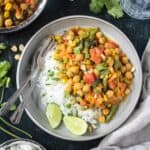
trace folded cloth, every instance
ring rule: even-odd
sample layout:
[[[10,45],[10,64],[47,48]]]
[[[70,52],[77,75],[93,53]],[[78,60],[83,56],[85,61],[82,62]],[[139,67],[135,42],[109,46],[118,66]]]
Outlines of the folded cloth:
[[[143,54],[142,61],[141,60],[143,72],[143,89],[142,94],[139,101],[141,102],[140,105],[131,116],[125,123],[125,124],[118,129],[107,136],[103,139],[97,148],[93,148],[92,150],[150,150],[150,38],[149,41]]]

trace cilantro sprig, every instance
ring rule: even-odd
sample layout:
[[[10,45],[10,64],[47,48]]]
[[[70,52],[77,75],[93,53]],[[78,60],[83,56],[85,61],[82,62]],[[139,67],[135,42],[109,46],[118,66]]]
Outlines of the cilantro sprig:
[[[120,0],[91,0],[91,2],[89,6],[90,10],[94,13],[96,13],[96,14],[101,12],[102,11],[104,7],[106,7],[108,14],[109,14],[113,17],[118,19],[119,18],[123,17],[124,14],[122,9],[120,5]]]

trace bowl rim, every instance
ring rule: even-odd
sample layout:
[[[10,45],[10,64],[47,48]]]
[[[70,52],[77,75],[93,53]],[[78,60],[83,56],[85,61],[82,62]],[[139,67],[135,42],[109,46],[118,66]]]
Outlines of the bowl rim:
[[[57,19],[51,22],[50,22],[44,26],[34,34],[28,42],[25,47],[25,49],[22,54],[19,62],[18,63],[16,78],[17,89],[18,89],[20,84],[19,83],[19,75],[21,64],[21,62],[25,53],[26,49],[28,46],[37,35],[43,30],[52,24],[56,23],[63,20],[74,18],[85,18],[99,21],[110,26],[115,30],[118,32],[127,40],[135,54],[137,59],[139,63],[137,64],[139,67],[139,83],[140,87],[139,89],[139,93],[137,93],[137,99],[135,100],[134,101],[132,109],[129,110],[131,111],[128,111],[126,116],[124,120],[125,121],[120,122],[117,127],[114,127],[110,130],[112,131],[107,131],[105,135],[107,135],[108,134],[117,129],[127,120],[134,110],[137,103],[139,99],[142,88],[142,70],[140,60],[135,48],[132,43],[126,35],[118,28],[112,24],[107,21],[103,20],[103,19],[90,16],[82,15],[71,15],[73,16],[68,16]],[[47,133],[61,139],[71,141],[79,141],[77,142],[84,141],[89,141],[97,139],[104,136],[104,135],[94,135],[90,137],[88,137],[84,139],[73,138],[65,137],[62,136],[57,134],[57,133],[52,132],[45,128],[37,121],[36,120],[30,113],[26,107],[26,112],[30,119],[41,129]],[[23,99],[20,95],[20,101],[23,101]]]
[[[41,150],[46,150],[46,148],[42,145],[36,141],[29,139],[21,138],[19,139],[11,139],[6,141],[1,144],[0,143],[0,148],[8,144],[9,143],[11,143],[19,141],[29,142],[37,145],[40,146]]]
[[[36,9],[32,15],[25,20],[20,23],[19,25],[9,28],[0,28],[0,32],[1,34],[5,34],[15,32],[23,29],[28,26],[32,23],[37,19],[44,9],[47,3],[47,0],[41,0],[41,6],[39,3],[39,5]]]

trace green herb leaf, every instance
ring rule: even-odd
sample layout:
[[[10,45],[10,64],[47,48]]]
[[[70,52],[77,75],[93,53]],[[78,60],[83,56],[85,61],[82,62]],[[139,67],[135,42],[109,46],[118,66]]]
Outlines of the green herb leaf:
[[[0,50],[4,50],[8,48],[7,47],[5,43],[0,43]]]
[[[107,9],[108,13],[109,14],[115,18],[117,18],[117,19],[122,17],[124,14],[122,9],[120,5],[120,0],[105,0],[105,5]]]
[[[53,77],[52,80],[58,81],[61,80],[57,77]]]
[[[96,88],[100,82],[100,80],[98,78],[92,85],[93,88]]]
[[[96,14],[101,12],[103,8],[105,3],[103,2],[106,0],[91,0],[91,2],[89,6],[90,10],[91,11]]]
[[[80,41],[80,42],[73,50],[75,54],[80,54],[82,49],[83,49],[83,41]]]
[[[0,62],[0,79],[2,79],[5,75],[6,77],[6,75],[10,69],[11,67],[11,66],[10,62],[9,62],[5,60],[5,61]]]
[[[100,63],[102,64],[98,64],[96,67],[96,69],[100,72],[101,76],[103,74],[107,74],[109,71],[108,67],[106,67],[104,63]]]
[[[65,91],[65,98],[69,98],[71,96],[69,91]]]
[[[54,71],[49,70],[48,72],[48,76],[52,77],[53,75],[54,77]]]
[[[11,81],[10,77],[5,77],[1,79],[0,80],[0,87],[9,88],[10,87],[10,83]]]
[[[91,2],[89,6],[90,10],[94,13],[100,13],[104,7],[104,5],[107,9],[108,14],[109,14],[113,17],[118,19],[119,18],[123,17],[124,14],[122,9],[120,5],[120,0],[91,0]]]
[[[94,39],[95,35],[98,31],[98,28],[89,28],[89,32],[88,30],[89,34],[89,37],[88,38],[90,39],[91,43],[92,41],[95,42]]]

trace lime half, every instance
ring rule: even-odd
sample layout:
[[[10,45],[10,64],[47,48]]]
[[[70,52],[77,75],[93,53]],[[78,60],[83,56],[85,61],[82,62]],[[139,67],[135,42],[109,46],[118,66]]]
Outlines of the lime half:
[[[71,116],[65,116],[63,119],[65,125],[68,130],[72,133],[76,135],[82,135],[86,133],[88,125],[87,125],[86,121],[85,121],[82,119],[77,117]]]
[[[62,113],[58,105],[54,103],[49,103],[51,104],[48,104],[46,111],[46,115],[50,124],[52,128],[56,128],[60,125],[62,118]]]

